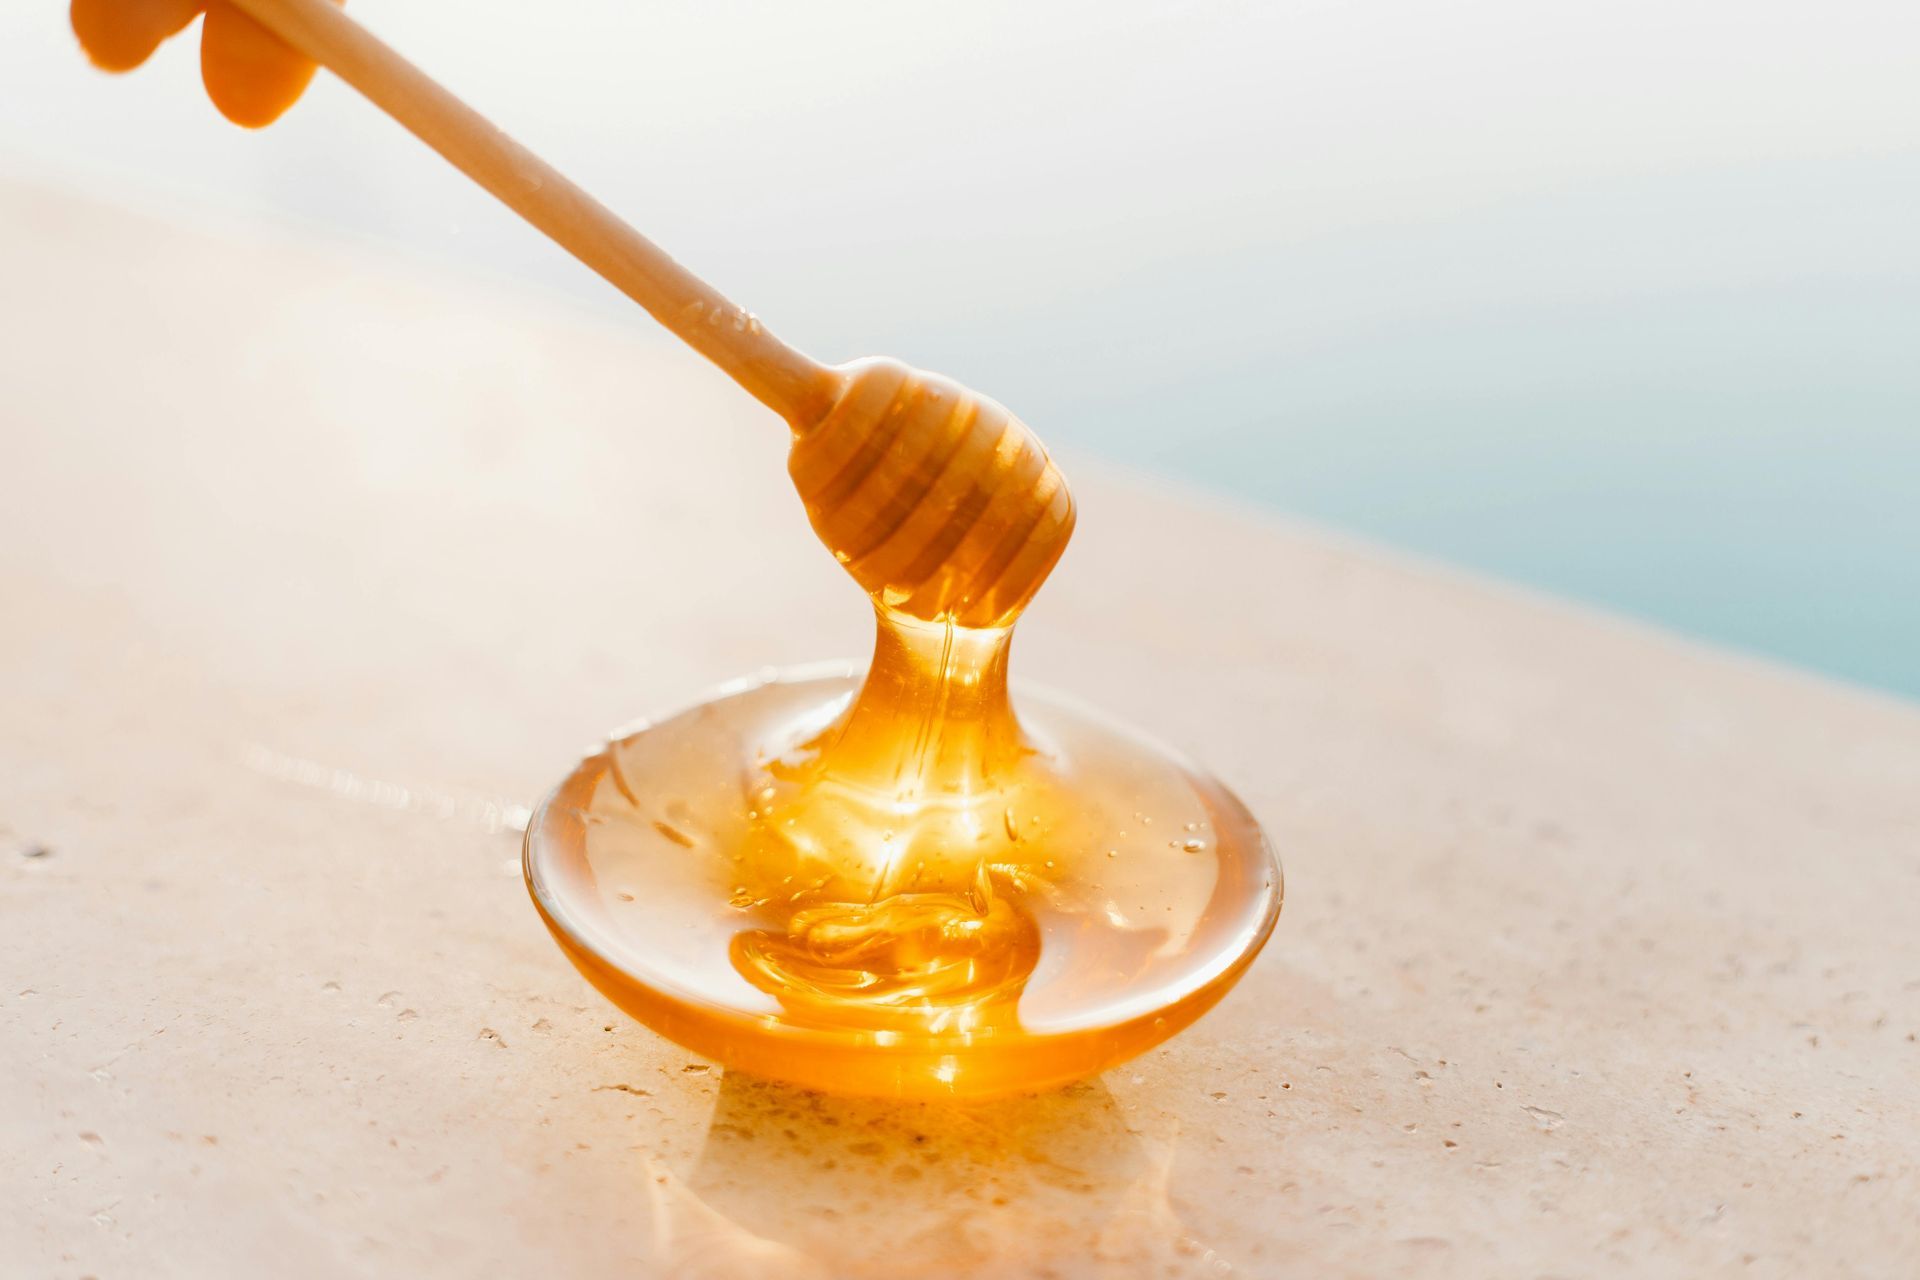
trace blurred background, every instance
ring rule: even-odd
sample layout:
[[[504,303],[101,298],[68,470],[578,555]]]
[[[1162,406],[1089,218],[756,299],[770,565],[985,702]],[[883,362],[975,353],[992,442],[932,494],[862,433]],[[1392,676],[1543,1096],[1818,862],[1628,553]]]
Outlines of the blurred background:
[[[1224,0],[931,4],[884,0],[548,0],[544,3],[352,1],[357,16],[806,350],[830,359],[885,351],[991,391],[1059,445],[1855,682],[1920,697],[1920,6],[1909,0],[1611,0],[1607,3]],[[102,78],[77,53],[60,0],[16,0],[0,11],[0,180],[88,188],[117,203],[233,228],[274,221],[565,297],[646,323],[628,304],[324,74],[306,101],[266,135],[223,124],[199,92],[194,47],[178,41],[134,77]]]

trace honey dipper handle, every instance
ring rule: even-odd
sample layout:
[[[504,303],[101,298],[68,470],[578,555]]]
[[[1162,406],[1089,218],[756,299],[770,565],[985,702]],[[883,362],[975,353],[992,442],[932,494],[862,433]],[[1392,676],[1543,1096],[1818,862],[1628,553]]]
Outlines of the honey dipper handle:
[[[838,375],[790,347],[559,172],[505,134],[327,0],[229,0],[288,44],[334,73],[485,189],[633,300],[757,398],[802,430],[819,420],[838,392]]]

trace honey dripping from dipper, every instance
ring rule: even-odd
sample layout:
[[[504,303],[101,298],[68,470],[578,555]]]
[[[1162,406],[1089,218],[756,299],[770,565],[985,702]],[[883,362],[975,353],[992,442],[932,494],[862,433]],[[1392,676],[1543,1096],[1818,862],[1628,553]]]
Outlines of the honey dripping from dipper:
[[[864,421],[843,401],[811,431],[797,432],[791,468],[818,533],[873,597],[878,633],[867,671],[802,669],[729,687],[707,702],[616,741],[583,764],[537,815],[527,843],[533,895],[568,954],[596,986],[635,1017],[727,1065],[834,1092],[971,1099],[1045,1087],[1087,1076],[1152,1046],[1199,1017],[1234,982],[1269,933],[1280,905],[1279,869],[1251,815],[1222,786],[1152,741],[1041,690],[1008,691],[1013,624],[1063,548],[1073,520],[1063,481],[1034,441],[1024,509],[1013,511],[1006,471],[976,493],[963,458],[1018,455],[1032,435],[994,403],[890,362],[869,362],[860,373],[882,384]],[[908,398],[931,394],[954,404],[943,435],[907,447],[884,423],[922,413]],[[927,493],[956,478],[980,512],[961,534]],[[916,559],[940,563],[932,577],[903,568]]]
[[[1075,523],[1067,486],[1035,435],[996,402],[888,359],[825,367],[796,350],[326,0],[232,0],[144,4],[75,0],[74,31],[98,66],[128,71],[206,8],[201,64],[209,96],[235,122],[261,127],[294,103],[318,66],[329,69],[709,359],[793,428],[790,470],[815,532],[875,602],[879,636],[864,679],[843,670],[800,672],[728,688],[704,704],[619,739],[583,762],[540,808],[528,830],[524,868],[532,898],[563,949],[606,996],[662,1033],[727,1065],[828,1090],[899,1097],[975,1098],[1046,1087],[1097,1072],[1166,1038],[1204,1012],[1240,975],[1269,935],[1282,901],[1279,869],[1256,823],[1226,789],[1152,741],[1038,690],[1010,701],[1006,670],[1013,625],[1064,549]]]

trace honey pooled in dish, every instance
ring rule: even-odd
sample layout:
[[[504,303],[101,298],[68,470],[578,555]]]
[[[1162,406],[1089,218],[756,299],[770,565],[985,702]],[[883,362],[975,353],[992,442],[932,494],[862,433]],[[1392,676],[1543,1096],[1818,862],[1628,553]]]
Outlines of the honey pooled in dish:
[[[1020,503],[991,491],[975,505],[1019,506],[1016,518],[954,537],[942,523],[916,535],[901,513],[947,509],[924,496],[942,483],[966,491],[952,469],[964,454],[1020,460],[1031,436],[1016,420],[961,406],[918,463],[879,447],[862,461],[821,456],[836,446],[830,432],[796,438],[793,472],[817,530],[874,596],[878,635],[867,671],[808,669],[743,682],[684,712],[624,736],[584,762],[538,813],[528,835],[528,878],[536,902],[571,958],[616,1004],[671,1037],[728,1065],[830,1091],[905,1097],[985,1097],[1069,1082],[1134,1055],[1192,1022],[1234,982],[1270,931],[1282,899],[1278,868],[1258,827],[1232,794],[1162,747],[1065,700],[1023,689],[1016,712],[1007,681],[1013,622],[1071,531],[1071,503],[1038,443]],[[953,540],[940,580],[963,585],[941,597],[892,585],[885,566],[914,560],[914,537]],[[880,427],[848,428],[849,456]],[[892,397],[928,395],[901,382]]]

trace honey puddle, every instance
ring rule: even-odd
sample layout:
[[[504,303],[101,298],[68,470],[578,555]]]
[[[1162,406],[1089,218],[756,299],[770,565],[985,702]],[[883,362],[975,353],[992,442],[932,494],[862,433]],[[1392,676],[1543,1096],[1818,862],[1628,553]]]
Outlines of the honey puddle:
[[[729,1065],[832,1091],[911,1097],[989,1096],[1076,1080],[1162,1040],[1209,1008],[1251,958],[1280,907],[1279,873],[1256,825],[1231,794],[1158,746],[1060,698],[1023,690],[1017,716],[1006,682],[1011,628],[971,629],[907,617],[880,606],[875,656],[864,678],[816,668],[729,687],[710,701],[618,740],[585,762],[536,816],[529,834],[529,873],[536,900],[574,961],[615,1003],[674,1038]]]

